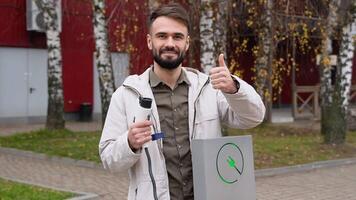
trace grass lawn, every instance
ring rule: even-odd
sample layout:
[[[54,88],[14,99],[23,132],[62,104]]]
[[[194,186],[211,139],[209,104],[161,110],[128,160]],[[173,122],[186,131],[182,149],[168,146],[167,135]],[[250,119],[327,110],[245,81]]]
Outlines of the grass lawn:
[[[44,129],[38,131],[27,133],[19,134],[11,136],[4,137],[0,137],[0,147],[7,147],[38,152],[43,153],[51,155],[74,158],[75,159],[92,161],[97,162],[101,162],[98,153],[98,145],[101,133],[99,132],[73,132],[65,129],[63,130],[49,131]]]
[[[255,166],[257,169],[293,165],[325,160],[352,157],[356,157],[356,132],[349,132],[347,136],[347,144],[339,146],[326,145],[322,143],[322,137],[317,131],[306,129],[299,129],[281,126],[269,125],[263,124],[254,129],[246,130],[240,130],[228,129],[228,135],[241,135],[250,134],[253,138],[254,148]],[[67,157],[78,159],[100,162],[98,154],[98,144],[101,132],[73,132],[66,130],[54,131],[43,130],[6,137],[0,137],[0,146],[27,150],[44,153],[52,155]]]
[[[61,200],[66,199],[72,197],[74,197],[74,194],[66,192],[62,192],[44,188],[29,185],[20,183],[16,183],[8,180],[0,179],[0,199],[3,200],[12,200],[16,199],[27,200],[49,200],[47,199],[56,200]]]

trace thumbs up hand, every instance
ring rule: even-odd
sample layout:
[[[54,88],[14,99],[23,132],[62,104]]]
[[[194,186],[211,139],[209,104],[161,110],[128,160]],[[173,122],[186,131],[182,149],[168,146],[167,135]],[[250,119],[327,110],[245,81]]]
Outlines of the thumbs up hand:
[[[228,68],[227,67],[224,60],[224,54],[220,54],[218,59],[219,63],[219,66],[217,67],[212,68],[209,73],[210,75],[211,83],[214,89],[218,89],[225,93],[235,94],[238,90],[237,86],[231,75]]]

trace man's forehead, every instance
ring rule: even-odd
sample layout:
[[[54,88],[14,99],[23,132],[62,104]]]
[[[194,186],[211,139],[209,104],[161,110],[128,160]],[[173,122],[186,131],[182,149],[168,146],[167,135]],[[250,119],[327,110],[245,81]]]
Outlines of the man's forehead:
[[[159,35],[186,35],[182,32],[178,32],[168,31],[170,32],[164,31],[158,31],[160,32],[156,32],[152,34]]]
[[[179,33],[185,35],[189,34],[188,33],[188,30],[185,24],[182,22],[178,20],[169,17],[165,17],[161,16],[163,17],[159,17],[152,23],[150,32],[153,34],[162,33],[172,34]]]

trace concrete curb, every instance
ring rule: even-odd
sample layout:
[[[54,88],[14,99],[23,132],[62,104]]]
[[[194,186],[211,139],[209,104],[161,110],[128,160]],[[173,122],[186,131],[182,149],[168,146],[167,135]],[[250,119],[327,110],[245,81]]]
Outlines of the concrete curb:
[[[263,177],[275,176],[280,175],[292,173],[297,173],[311,171],[316,169],[327,168],[335,167],[339,166],[352,164],[356,164],[356,158],[349,158],[345,159],[331,160],[324,161],[320,161],[311,163],[292,166],[286,167],[273,168],[256,170],[254,175],[258,178]]]
[[[40,187],[54,190],[58,191],[67,192],[71,193],[76,194],[76,197],[73,197],[66,200],[88,200],[93,199],[99,197],[97,194],[84,192],[69,190],[68,190],[61,188],[53,187],[46,185],[44,185],[23,180],[6,177],[0,177],[6,180],[12,181],[14,182],[21,183],[29,185],[32,185]]]

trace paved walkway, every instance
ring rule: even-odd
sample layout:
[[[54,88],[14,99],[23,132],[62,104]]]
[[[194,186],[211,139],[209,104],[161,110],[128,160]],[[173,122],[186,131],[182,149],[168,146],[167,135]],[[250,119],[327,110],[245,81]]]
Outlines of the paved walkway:
[[[92,168],[82,167],[71,164],[58,162],[45,159],[32,158],[24,156],[20,156],[0,151],[0,177],[45,186],[67,190],[90,193],[94,193],[100,196],[94,199],[110,200],[115,199],[122,200],[126,199],[128,184],[128,179],[127,174],[112,174],[100,168]],[[265,177],[257,177],[257,200],[356,200],[356,164],[350,164],[336,167],[317,169],[305,172],[291,173],[281,175]]]

